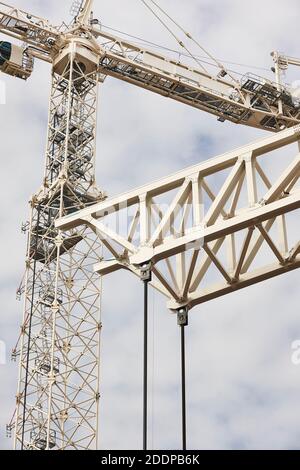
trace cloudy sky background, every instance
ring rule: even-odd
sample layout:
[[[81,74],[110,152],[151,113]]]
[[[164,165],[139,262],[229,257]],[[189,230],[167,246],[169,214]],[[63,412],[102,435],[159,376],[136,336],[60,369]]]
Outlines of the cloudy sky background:
[[[190,448],[205,449],[300,449],[300,368],[291,363],[291,343],[300,338],[299,299],[299,273],[295,272],[193,309],[187,334],[188,430],[188,444]],[[101,88],[97,159],[97,182],[111,196],[237,147],[265,135],[262,131],[218,123],[216,118],[113,79],[108,79]],[[0,340],[6,341],[8,351],[14,346],[21,320],[22,306],[14,300],[24,267],[25,238],[20,232],[21,223],[27,220],[29,196],[41,185],[43,171],[50,75],[49,65],[37,62],[33,76],[27,83],[1,75],[7,86],[7,104],[0,107],[1,143],[1,203]],[[141,446],[142,378],[142,287],[139,281],[125,272],[104,280],[103,301],[101,449],[136,449]],[[295,0],[277,1],[253,0],[247,10],[239,0],[204,0],[160,0],[161,5],[165,7],[216,56],[224,60],[269,69],[272,64],[270,52],[277,49],[292,56],[299,56],[298,41],[299,2]],[[150,313],[150,416],[149,445],[155,449],[180,448],[180,404],[179,333],[175,318],[167,311],[164,300],[152,291]],[[94,13],[104,24],[163,45],[177,48],[174,42],[138,0],[97,0]],[[14,407],[17,371],[16,365],[9,363],[0,367],[0,448],[10,448],[13,443],[5,438],[5,426]],[[54,25],[69,19],[69,2],[26,0],[16,0],[19,7],[50,19]],[[300,77],[299,69],[289,74],[289,82]],[[248,67],[231,66],[241,73],[254,70]],[[259,75],[271,76],[267,70],[256,70]]]

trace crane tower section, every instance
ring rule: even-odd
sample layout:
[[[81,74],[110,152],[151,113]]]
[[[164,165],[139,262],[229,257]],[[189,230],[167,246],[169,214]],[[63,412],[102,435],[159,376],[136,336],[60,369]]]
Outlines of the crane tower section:
[[[103,199],[103,195],[95,186],[95,147],[98,85],[99,77],[97,66],[99,59],[91,41],[79,36],[71,38],[54,58],[53,62],[44,184],[31,201],[31,213],[28,236],[24,301],[24,315],[20,350],[15,352],[20,355],[20,367],[16,414],[15,447],[19,449],[47,450],[52,449],[92,449],[97,447],[97,433],[99,395],[99,350],[101,326],[100,313],[100,283],[98,274],[94,273],[92,268],[99,256],[100,244],[92,230],[88,229],[62,231],[55,229],[55,221],[63,215],[69,215]]]

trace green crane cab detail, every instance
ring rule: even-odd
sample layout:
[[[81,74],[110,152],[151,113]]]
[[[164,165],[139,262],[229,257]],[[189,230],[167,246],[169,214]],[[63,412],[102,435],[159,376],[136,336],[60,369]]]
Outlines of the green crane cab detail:
[[[12,44],[8,42],[0,41],[0,67],[4,65],[6,62],[10,60],[12,51]]]
[[[5,74],[25,80],[30,77],[33,69],[33,58],[26,53],[22,47],[9,43],[11,42],[0,41],[0,72],[5,73]]]

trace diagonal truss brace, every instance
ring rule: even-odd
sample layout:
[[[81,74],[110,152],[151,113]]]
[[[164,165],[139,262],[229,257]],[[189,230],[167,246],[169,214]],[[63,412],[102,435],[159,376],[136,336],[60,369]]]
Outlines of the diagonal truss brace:
[[[121,269],[127,269],[140,276],[140,266],[151,261],[153,268],[153,285],[169,299],[169,308],[175,309],[186,304],[189,308],[201,303],[290,271],[300,267],[299,221],[296,217],[300,206],[300,185],[299,127],[295,127],[184,170],[161,180],[108,200],[58,220],[57,227],[66,230],[85,224],[91,227],[113,258],[100,261],[95,268],[102,276]],[[293,155],[289,156],[293,144],[298,144]],[[279,177],[274,171],[279,163],[281,167]]]

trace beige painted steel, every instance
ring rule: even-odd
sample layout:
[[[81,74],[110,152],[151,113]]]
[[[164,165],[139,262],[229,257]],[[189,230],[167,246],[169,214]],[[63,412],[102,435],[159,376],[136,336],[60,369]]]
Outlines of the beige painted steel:
[[[299,209],[299,153],[285,168],[275,182],[261,164],[260,156],[299,141],[300,103],[282,83],[281,70],[290,64],[299,65],[299,60],[275,55],[276,82],[248,75],[238,82],[228,75],[221,78],[140,47],[104,31],[92,19],[92,0],[84,0],[72,25],[54,26],[44,19],[0,1],[0,32],[24,42],[23,63],[3,67],[6,73],[26,80],[33,71],[33,58],[52,63],[52,85],[49,106],[49,119],[44,180],[41,188],[31,200],[31,217],[24,230],[28,231],[28,240],[25,281],[19,291],[24,294],[24,315],[19,343],[14,352],[14,357],[21,356],[15,422],[15,447],[30,449],[92,449],[98,446],[100,314],[101,287],[98,274],[104,275],[124,268],[140,276],[140,264],[152,261],[153,285],[168,299],[171,310],[186,304],[190,309],[195,305],[297,268],[300,263],[300,241],[289,245],[291,226],[287,216]],[[95,185],[95,142],[97,118],[97,87],[108,75],[217,116],[220,121],[229,121],[279,133],[238,150],[185,170],[154,183],[106,201],[104,195]],[[122,212],[125,207],[133,211],[127,229],[122,233],[106,222],[109,217]],[[253,267],[265,245],[270,253],[262,267]],[[221,179],[225,171],[226,177],[218,189],[211,185],[210,178]],[[209,282],[212,265],[220,278],[216,283]],[[101,260],[103,248],[113,256],[112,260]],[[277,226],[278,239],[272,230]]]
[[[56,229],[54,223],[57,218],[104,199],[103,193],[97,188],[95,180],[95,161],[99,74],[97,69],[99,60],[93,38],[82,34],[81,30],[62,41],[62,48],[53,53],[52,47],[59,33],[45,21],[5,6],[6,17],[1,6],[0,23],[15,34],[17,30],[25,41],[30,34],[29,44],[40,44],[41,59],[50,48],[53,59],[45,169],[42,187],[32,198],[30,220],[24,229],[28,235],[25,281],[20,290],[24,297],[24,312],[20,338],[13,353],[15,358],[19,357],[19,374],[16,411],[14,419],[15,436],[14,449],[45,450],[85,450],[98,448],[99,402],[100,398],[99,379],[100,370],[101,296],[101,277],[91,269],[101,253],[101,244],[91,229],[84,227],[77,230],[63,231]],[[85,15],[80,21],[85,21]]]
[[[56,230],[54,224],[56,218],[84,207],[104,197],[95,184],[95,143],[98,89],[98,72],[84,73],[75,53],[69,55],[63,71],[59,74],[53,69],[45,173],[43,187],[31,200],[31,220],[28,230],[28,246],[26,262],[26,279],[24,287],[24,315],[20,345],[14,354],[20,357],[20,368],[15,425],[15,448],[40,450],[61,449],[96,449],[98,445],[98,430],[100,342],[101,322],[100,314],[101,278],[91,268],[101,251],[101,244],[90,229],[64,231]]]
[[[57,55],[72,38],[87,33],[97,48],[99,56],[98,69],[101,78],[111,76],[212,114],[218,117],[221,122],[227,120],[236,123],[276,132],[293,126],[300,122],[300,98],[295,100],[288,87],[281,84],[278,67],[274,82],[264,78],[247,74],[239,81],[225,74],[226,79],[216,75],[212,75],[204,71],[137,46],[114,35],[108,33],[93,24],[91,14],[93,1],[86,0],[75,22],[69,28],[64,25],[55,28],[46,20],[0,2],[0,31],[12,37],[22,40],[28,45],[27,52],[31,56],[50,62],[56,59]],[[296,60],[289,62],[294,64]]]

